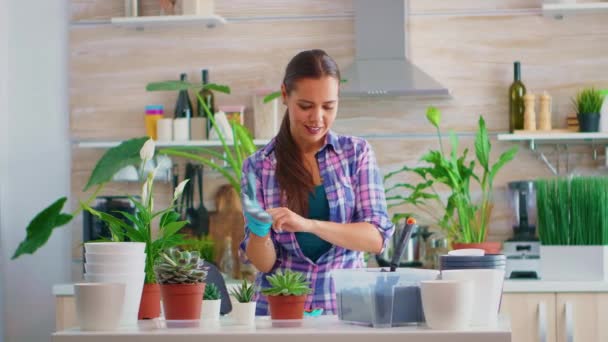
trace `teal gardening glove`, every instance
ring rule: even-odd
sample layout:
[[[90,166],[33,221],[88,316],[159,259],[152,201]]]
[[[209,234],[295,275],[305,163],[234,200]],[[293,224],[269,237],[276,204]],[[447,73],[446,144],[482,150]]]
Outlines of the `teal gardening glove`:
[[[244,198],[243,205],[244,214],[247,219],[247,224],[249,229],[252,233],[261,237],[265,236],[269,233],[272,223],[272,216],[263,210],[257,201],[255,186],[256,182],[255,176],[252,171],[247,174],[248,182],[247,196]]]

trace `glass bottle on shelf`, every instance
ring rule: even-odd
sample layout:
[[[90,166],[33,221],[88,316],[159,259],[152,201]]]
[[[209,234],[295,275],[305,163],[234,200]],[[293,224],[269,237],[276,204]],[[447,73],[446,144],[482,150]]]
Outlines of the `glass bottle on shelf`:
[[[212,115],[216,114],[215,113],[215,101],[213,92],[209,89],[203,87],[199,92],[200,97],[205,103]],[[207,114],[204,110],[203,106],[197,100],[198,108],[198,114],[199,116],[207,118],[206,122],[207,126],[206,128],[206,132],[207,138],[212,130],[212,125],[211,121],[207,116]],[[201,78],[203,86],[209,84],[209,73],[208,69],[201,69]]]
[[[524,113],[525,107],[523,98],[526,93],[526,88],[521,79],[520,61],[516,61],[514,64],[514,80],[509,89],[509,124],[510,132],[512,133],[516,130],[522,130],[524,127]]]

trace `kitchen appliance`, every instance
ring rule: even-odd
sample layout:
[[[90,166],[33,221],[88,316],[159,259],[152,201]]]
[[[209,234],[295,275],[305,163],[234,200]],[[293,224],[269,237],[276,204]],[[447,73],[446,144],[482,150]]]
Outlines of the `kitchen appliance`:
[[[135,214],[136,208],[127,196],[99,196],[96,199],[92,208],[98,211],[112,215],[130,224],[118,211],[123,211],[133,215]],[[101,220],[87,211],[85,210],[83,214],[83,243],[85,242],[111,238],[111,234],[109,229],[107,223]]]
[[[508,183],[508,193],[510,206],[513,211],[513,237],[503,243],[503,253],[507,258],[505,278],[539,278],[540,272],[540,243],[536,237],[536,194],[534,182],[525,180]]]

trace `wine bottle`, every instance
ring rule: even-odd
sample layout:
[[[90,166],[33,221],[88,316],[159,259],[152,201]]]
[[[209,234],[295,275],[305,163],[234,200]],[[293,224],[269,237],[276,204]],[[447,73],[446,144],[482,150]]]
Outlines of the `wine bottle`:
[[[174,113],[175,118],[190,118],[193,112],[192,108],[192,104],[187,90],[179,90],[178,96],[175,107],[175,115]],[[187,81],[187,75],[183,72],[180,76],[180,81]]]
[[[208,89],[204,88],[199,91],[200,98],[201,97],[205,103],[212,115],[216,114],[215,113],[215,106],[214,95],[212,91]],[[209,82],[209,73],[207,69],[202,69],[201,74],[202,84],[206,86]],[[202,105],[197,101],[198,105],[198,115],[202,117],[207,117],[207,114],[204,109]],[[207,137],[212,129],[212,125],[211,120],[207,119]]]
[[[520,61],[516,61],[514,64],[514,80],[509,89],[509,112],[510,118],[509,127],[511,134],[516,130],[521,130],[524,126],[524,114],[525,108],[523,98],[526,93],[526,88],[521,79]]]

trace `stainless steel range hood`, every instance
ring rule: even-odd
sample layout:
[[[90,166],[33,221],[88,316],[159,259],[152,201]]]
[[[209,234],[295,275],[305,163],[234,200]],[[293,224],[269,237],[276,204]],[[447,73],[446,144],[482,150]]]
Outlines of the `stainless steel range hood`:
[[[407,36],[408,0],[354,0],[355,19],[356,51],[354,63],[343,72],[342,78],[347,80],[341,87],[341,95],[346,96],[403,95],[444,97],[450,97],[450,91],[423,71],[410,62],[407,58]]]

